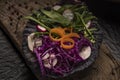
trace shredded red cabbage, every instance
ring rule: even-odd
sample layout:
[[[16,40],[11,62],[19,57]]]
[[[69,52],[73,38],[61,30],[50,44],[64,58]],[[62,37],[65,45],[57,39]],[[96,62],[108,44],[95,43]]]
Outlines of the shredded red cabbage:
[[[75,66],[78,66],[78,63],[83,62],[81,61],[85,61],[79,56],[78,52],[79,53],[81,49],[85,46],[90,46],[91,48],[91,44],[92,45],[90,41],[85,38],[84,39],[84,35],[83,37],[82,34],[80,39],[76,38],[73,38],[75,42],[75,44],[73,48],[68,50],[66,49],[61,48],[60,46],[60,42],[55,42],[50,40],[52,39],[48,38],[50,37],[46,35],[47,36],[43,36],[42,39],[42,46],[37,47],[34,49],[34,53],[35,53],[38,60],[42,75],[49,74],[47,73],[48,71],[54,73],[52,74],[63,75],[65,73],[70,73],[68,72],[72,71]],[[44,66],[44,61],[41,59],[47,54],[53,54],[55,55],[57,60],[57,63],[54,67],[53,64],[52,62],[54,61],[50,62],[48,62],[51,66],[52,67],[48,68]]]

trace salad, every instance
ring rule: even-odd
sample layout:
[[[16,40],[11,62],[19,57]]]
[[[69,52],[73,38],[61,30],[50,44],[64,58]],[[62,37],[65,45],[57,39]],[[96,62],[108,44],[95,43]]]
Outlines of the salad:
[[[80,63],[82,63],[89,58],[93,49],[92,46],[96,43],[95,38],[93,34],[96,29],[95,27],[91,26],[92,21],[96,19],[96,17],[92,15],[92,13],[88,11],[87,7],[84,5],[65,5],[59,6],[61,5],[56,5],[52,7],[45,9],[41,9],[33,14],[32,16],[27,16],[26,18],[33,22],[35,22],[36,30],[36,31],[30,34],[27,39],[28,39],[28,46],[29,50],[33,52],[33,55],[34,53],[36,57],[40,68],[41,73],[44,77],[46,75],[53,74],[62,76],[65,74],[69,73],[77,67],[78,67]]]

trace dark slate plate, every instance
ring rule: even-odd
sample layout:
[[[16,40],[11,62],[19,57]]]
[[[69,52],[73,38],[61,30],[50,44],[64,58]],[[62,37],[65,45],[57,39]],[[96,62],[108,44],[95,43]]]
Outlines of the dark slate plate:
[[[27,63],[34,73],[35,75],[36,73],[36,75],[40,80],[41,74],[41,72],[36,58],[34,53],[33,53],[28,49],[28,45],[27,40],[28,35],[35,31],[36,31],[35,24],[33,22],[29,21],[27,24],[26,28],[24,29],[23,36],[23,54],[25,58]],[[82,71],[90,66],[95,60],[99,53],[100,43],[101,45],[102,39],[102,30],[101,32],[100,27],[97,23],[96,25],[96,21],[93,21],[92,24],[92,26],[96,27],[98,30],[93,33],[94,37],[95,35],[96,42],[97,43],[93,44],[93,49],[95,50],[93,50],[91,55],[87,60],[82,63],[80,63],[80,65],[73,70],[73,71],[69,73],[64,75],[63,77],[67,77],[71,75],[76,72],[81,71]],[[55,78],[59,78],[62,76],[48,75],[47,76],[48,77]]]

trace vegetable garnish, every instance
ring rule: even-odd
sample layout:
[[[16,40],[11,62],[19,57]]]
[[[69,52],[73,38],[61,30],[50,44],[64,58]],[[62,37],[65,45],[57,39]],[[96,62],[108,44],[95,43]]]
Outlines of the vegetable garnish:
[[[61,6],[57,5],[58,6],[55,6],[48,11],[48,10],[41,9],[40,11],[33,14],[33,16],[29,16],[25,18],[27,18],[35,22],[36,22],[37,26],[36,27],[36,31],[32,33],[28,36],[28,46],[30,50],[34,52],[38,61],[42,75],[49,75],[54,74],[59,76],[63,76],[65,74],[70,72],[79,65],[80,62],[84,62],[87,58],[88,59],[91,54],[92,48],[92,44],[96,43],[95,42],[95,39],[93,34],[96,29],[91,25],[93,20],[96,19],[88,10],[86,6],[82,5],[65,5]]]
[[[57,27],[59,28],[54,28],[50,30],[50,35],[49,33],[50,38],[54,41],[60,41],[65,34],[64,28],[63,30],[61,27]],[[60,36],[60,38],[55,38],[57,37],[52,36],[52,33],[56,34]]]
[[[41,32],[45,32],[46,30],[47,29],[39,25],[37,25],[36,28]]]
[[[68,34],[66,34],[66,35],[62,37],[64,38],[72,38],[73,37],[80,38],[80,36],[76,33],[72,33]]]
[[[70,49],[74,47],[74,39],[73,41],[72,37],[80,38],[78,34],[77,33],[73,33],[71,32],[68,34],[65,33],[65,30],[70,30],[66,28],[64,29],[60,27],[56,28],[54,28],[50,30],[50,34],[49,35],[51,39],[51,40],[56,41],[60,41],[61,43],[61,47],[65,49]],[[52,36],[52,33],[56,34],[60,36],[60,38],[56,38],[57,36],[56,37]],[[73,43],[71,45],[67,45],[63,43],[65,42],[68,43],[66,42],[71,43]]]
[[[82,58],[83,59],[85,60],[86,59],[90,56],[91,52],[91,47],[89,46],[85,47],[84,46],[79,54]]]
[[[61,40],[61,47],[65,49],[70,49],[74,47],[74,40],[70,38],[65,38]]]
[[[28,43],[28,46],[31,51],[33,51],[34,45],[34,38],[35,34],[33,33],[29,35],[27,39]]]

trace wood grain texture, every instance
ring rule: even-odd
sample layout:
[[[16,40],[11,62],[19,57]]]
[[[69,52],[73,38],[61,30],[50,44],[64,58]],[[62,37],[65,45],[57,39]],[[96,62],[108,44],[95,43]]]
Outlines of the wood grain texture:
[[[40,8],[46,7],[47,6],[51,6],[51,4],[55,4],[55,0],[38,0],[40,1],[36,0],[19,0],[21,1],[17,0],[0,0],[0,22],[3,26],[2,27],[10,37],[15,44],[21,52],[22,48],[21,50],[22,37],[22,33],[25,27],[27,20],[23,17],[30,15],[31,15],[31,13],[39,9]]]
[[[26,25],[27,20],[23,18],[25,17],[23,16],[31,15],[33,11],[38,10],[41,6],[41,8],[45,7],[49,5],[50,6],[55,4],[56,0],[24,0],[0,0],[0,24],[2,25],[1,27],[6,33],[13,42],[17,48],[18,48],[22,55],[22,37],[23,31]],[[120,80],[120,61],[115,60],[113,56],[110,53],[112,52],[104,45],[107,43],[103,43],[103,45],[101,45],[100,53],[99,56],[93,65],[83,72],[82,75],[77,73],[70,78],[72,79],[65,79],[68,80]],[[38,78],[41,80],[43,79]]]
[[[120,62],[117,62],[110,54],[110,52],[108,48],[103,44],[104,45],[101,45],[100,53],[99,56],[95,62],[93,66],[92,64],[92,66],[89,73],[86,77],[87,78],[82,79],[85,80],[120,80]]]
[[[0,30],[0,80],[32,80],[36,78],[34,76],[31,72],[29,68],[28,70],[28,68],[24,62],[21,58],[20,54],[17,52],[9,41],[8,39],[1,29]]]

